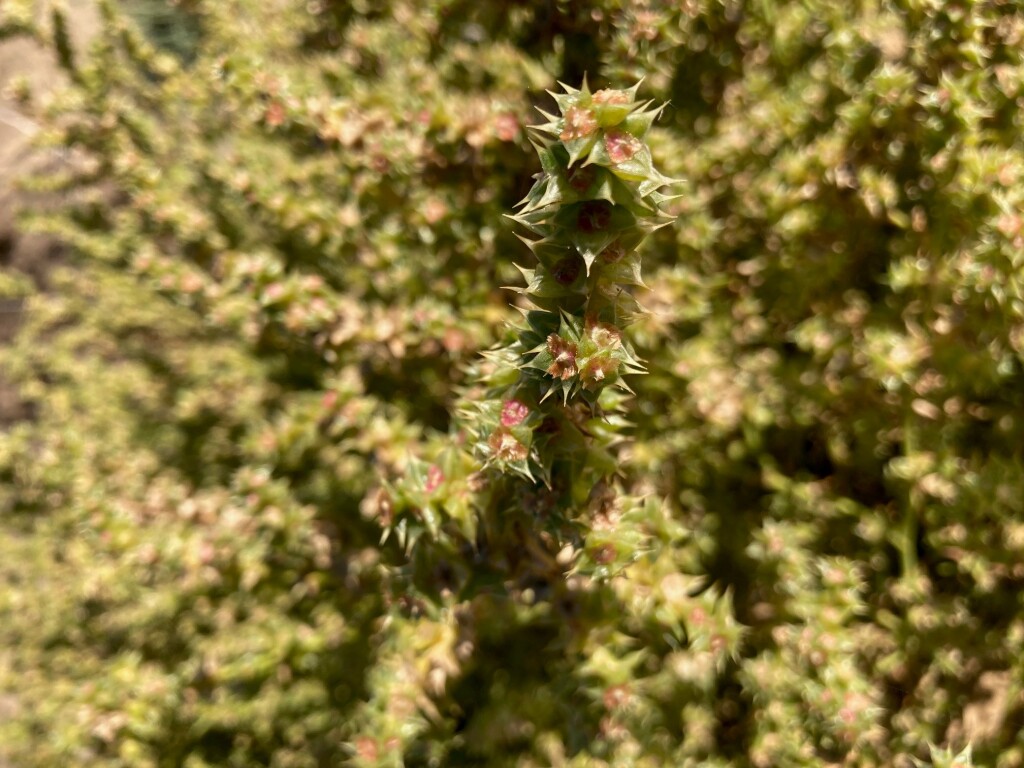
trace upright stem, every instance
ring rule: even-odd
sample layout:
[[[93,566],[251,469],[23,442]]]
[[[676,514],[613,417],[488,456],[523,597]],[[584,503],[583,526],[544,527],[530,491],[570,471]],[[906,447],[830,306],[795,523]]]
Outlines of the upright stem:
[[[918,572],[917,541],[919,526],[919,514],[920,492],[916,487],[911,487],[908,492],[906,506],[902,523],[899,546],[902,576],[908,582],[916,579]],[[917,452],[917,435],[913,417],[909,414],[905,417],[904,426],[904,447],[905,455],[909,458]]]

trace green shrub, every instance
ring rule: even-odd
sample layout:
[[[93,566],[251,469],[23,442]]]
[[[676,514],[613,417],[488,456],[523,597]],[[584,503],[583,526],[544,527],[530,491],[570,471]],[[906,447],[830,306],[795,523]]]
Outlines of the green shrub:
[[[58,214],[30,213],[25,224],[61,235],[76,255],[27,305],[21,334],[0,356],[35,415],[0,435],[0,761],[29,765],[906,766],[970,761],[1007,768],[1024,764],[1021,581],[1022,450],[1021,141],[1024,17],[1014,3],[630,2],[507,4],[445,0],[374,3],[225,1],[189,5],[202,34],[191,63],[159,51],[111,9],[92,53],[62,51],[74,86],[53,105],[43,141],[70,148],[66,169],[29,183],[65,196]],[[558,368],[550,336],[581,344],[594,280],[553,288],[556,262],[534,242],[535,263],[505,219],[538,171],[525,127],[555,80],[579,84],[586,73],[593,88],[639,87],[638,97],[669,105],[644,138],[658,169],[681,182],[660,205],[672,220],[638,248],[647,289],[606,295],[604,323],[635,315],[621,350],[648,371],[625,379],[635,398]],[[536,409],[555,372],[565,385],[531,422],[527,457],[490,445],[508,400]],[[562,237],[529,214],[570,159],[541,141],[543,178],[519,219],[543,238]],[[524,288],[535,306],[568,311],[558,326],[529,328],[500,287]],[[562,139],[562,108],[549,127]]]

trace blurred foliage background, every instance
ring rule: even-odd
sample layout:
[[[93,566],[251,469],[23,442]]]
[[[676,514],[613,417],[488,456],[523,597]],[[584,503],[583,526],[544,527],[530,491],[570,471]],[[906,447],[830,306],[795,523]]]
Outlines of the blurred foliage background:
[[[789,0],[600,0],[589,2],[197,0],[103,5],[103,30],[87,51],[70,47],[64,16],[37,14],[32,0],[3,0],[0,35],[27,34],[52,47],[70,82],[54,100],[17,92],[64,161],[27,179],[22,227],[59,236],[70,252],[39,286],[10,269],[0,274],[0,295],[23,305],[18,336],[0,350],[0,370],[18,389],[23,415],[0,429],[0,766],[171,766],[896,766],[965,764],[1024,766],[1024,298],[1023,7],[1008,0]],[[529,255],[504,219],[539,170],[525,131],[557,80],[576,85],[586,73],[593,87],[641,85],[640,95],[670,104],[649,137],[659,168],[682,180],[675,221],[644,244],[647,314],[632,330],[650,374],[632,379],[631,438],[619,454],[624,485],[647,500],[641,554],[601,574],[582,576],[562,561],[538,584],[509,583],[485,551],[458,546],[442,526],[412,551],[390,535],[385,481],[443,457],[468,367],[508,332],[510,294]],[[471,480],[426,478],[424,510],[473,504]],[[608,542],[634,551],[638,524],[595,499]]]

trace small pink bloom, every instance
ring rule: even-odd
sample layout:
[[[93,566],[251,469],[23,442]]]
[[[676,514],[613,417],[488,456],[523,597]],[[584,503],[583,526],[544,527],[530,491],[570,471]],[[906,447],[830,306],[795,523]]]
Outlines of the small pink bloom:
[[[511,399],[504,403],[502,410],[500,419],[503,426],[508,427],[516,426],[526,419],[529,414],[529,408],[519,400]]]
[[[598,129],[598,123],[592,110],[577,106],[571,106],[564,115],[564,126],[560,136],[561,141],[568,141],[583,138],[592,134]]]
[[[425,220],[432,225],[437,223],[443,219],[448,213],[448,207],[442,200],[436,197],[431,197],[424,204],[422,210]]]
[[[467,338],[464,332],[456,328],[446,328],[442,338],[442,344],[446,351],[450,353],[459,353],[467,346]]]
[[[441,469],[435,465],[431,465],[428,470],[425,486],[425,490],[429,493],[433,493],[444,481],[444,475]]]
[[[368,737],[361,737],[355,741],[355,747],[357,756],[363,760],[368,761],[372,763],[378,760],[379,753],[377,743],[372,739]]]
[[[626,705],[632,699],[629,684],[620,684],[609,687],[605,690],[603,696],[603,702],[607,710],[616,709]]]
[[[180,283],[181,290],[186,293],[195,293],[201,290],[203,286],[203,281],[201,277],[195,273],[189,272],[182,276]]]
[[[285,122],[286,112],[282,102],[275,100],[269,103],[266,109],[265,118],[266,124],[271,127],[277,127],[281,125]]]
[[[496,116],[495,121],[495,132],[497,136],[501,141],[510,142],[515,140],[519,134],[519,122],[513,113],[503,113]]]
[[[602,89],[593,94],[593,102],[597,104],[628,104],[630,100],[629,95],[626,91],[613,89]]]
[[[1008,237],[1016,234],[1021,231],[1022,223],[1021,216],[1005,214],[998,220],[997,226],[1001,233]]]
[[[633,157],[644,146],[637,138],[627,132],[619,130],[608,131],[605,137],[605,146],[608,154],[613,163],[618,164],[625,162]]]

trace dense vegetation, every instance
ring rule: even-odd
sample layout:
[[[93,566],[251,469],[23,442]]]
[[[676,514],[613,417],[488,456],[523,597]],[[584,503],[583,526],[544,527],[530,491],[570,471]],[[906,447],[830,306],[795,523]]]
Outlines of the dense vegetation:
[[[4,295],[27,295],[22,330],[0,360],[32,414],[0,435],[0,761],[20,766],[691,766],[950,765],[970,741],[978,765],[1024,766],[1024,369],[1023,220],[1024,10],[1015,2],[721,0],[556,2],[197,0],[177,7],[188,26],[160,47],[107,6],[104,33],[89,52],[70,50],[60,15],[38,22],[22,0],[0,6],[0,35],[23,30],[51,43],[72,85],[48,110],[44,142],[69,149],[62,167],[27,183],[61,203],[28,211],[23,225],[58,234],[74,255],[35,292],[13,274],[0,280]],[[566,272],[515,235],[552,236],[528,209],[507,220],[541,171],[549,183],[575,161],[562,107],[543,91],[585,78],[593,90],[626,88],[667,107],[642,138],[674,199],[657,198],[671,222],[638,245],[644,283],[601,306],[634,321],[613,348],[633,397],[557,366],[563,338],[599,343],[581,310],[569,332],[540,324],[532,388],[565,383],[541,418],[509,389],[530,351],[524,341],[525,300],[575,312],[614,260],[577,246],[598,277]],[[552,115],[551,144],[543,167],[530,144],[535,105]]]

